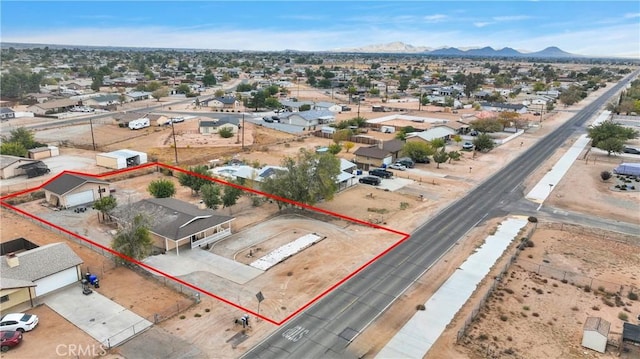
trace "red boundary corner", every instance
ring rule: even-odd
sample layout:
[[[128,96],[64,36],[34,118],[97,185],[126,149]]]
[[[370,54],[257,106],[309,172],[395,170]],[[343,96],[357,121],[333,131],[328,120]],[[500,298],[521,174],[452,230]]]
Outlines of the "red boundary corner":
[[[161,163],[153,162],[134,167],[98,174],[90,174],[65,170],[39,186],[0,197],[0,205],[44,224],[102,249],[112,254],[172,280],[183,285],[264,320],[278,326],[282,325],[348,280],[403,242],[409,238],[409,234],[336,213],[252,189],[218,179],[206,176],[177,167]],[[18,196],[42,189],[50,183],[65,174],[73,174],[97,178],[103,178],[155,166],[192,175],[224,185],[236,187],[242,190],[307,209],[325,214],[345,220],[382,230],[401,236],[400,240],[321,293],[279,322],[230,301],[217,295],[148,265],[66,229],[18,208],[5,202],[6,199]]]

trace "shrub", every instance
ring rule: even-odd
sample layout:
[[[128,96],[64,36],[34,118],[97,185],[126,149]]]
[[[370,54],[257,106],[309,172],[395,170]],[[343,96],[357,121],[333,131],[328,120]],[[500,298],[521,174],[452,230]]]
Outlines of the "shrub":
[[[600,176],[603,181],[607,181],[608,180],[612,177],[612,173],[608,171],[602,171],[600,174]]]
[[[571,309],[574,311],[579,311],[579,307],[575,306],[574,305]]]
[[[234,136],[233,129],[229,127],[224,127],[219,129],[218,134],[223,138],[229,138]]]
[[[532,240],[529,240],[526,242],[526,246],[529,247],[534,247],[534,242]]]
[[[488,335],[484,334],[480,334],[478,337],[478,340],[483,341],[488,339]]]
[[[511,288],[504,288],[503,290],[508,293],[511,294],[515,293],[514,292]]]
[[[196,314],[195,312],[194,317],[201,317],[201,314],[197,313]]]
[[[527,311],[531,309],[530,308],[529,306],[523,306],[523,310]]]
[[[629,292],[627,296],[629,298],[627,299],[634,300],[638,300],[638,294],[633,292]]]
[[[626,321],[624,322],[628,321],[628,317],[627,313],[621,312],[618,314],[618,318],[621,320]]]
[[[425,305],[421,304],[420,304],[416,306],[416,310],[423,311],[426,309]]]
[[[602,300],[604,304],[610,307],[614,307],[616,305],[613,302],[608,299],[603,297]]]
[[[533,315],[531,316],[538,317],[539,317],[539,313],[535,312],[531,314]]]
[[[591,287],[587,285],[583,288],[584,292],[591,292]]]
[[[538,222],[537,217],[531,216],[529,218],[528,216],[528,221],[532,223],[536,223]]]
[[[503,315],[500,316],[500,320],[505,321],[505,323],[508,319],[508,316],[503,314]]]
[[[180,315],[179,319],[180,317],[180,319],[184,319],[187,317],[184,315]]]
[[[210,312],[210,310],[211,309],[207,308],[206,307],[205,312],[209,313],[207,312]]]
[[[562,279],[561,282],[566,284],[567,282],[568,284],[568,280],[566,279]]]
[[[596,305],[594,305],[591,309],[595,311],[599,311],[600,309],[600,307]]]
[[[539,288],[535,290],[537,291],[536,292],[539,294],[543,294],[544,292],[544,290],[540,288]]]

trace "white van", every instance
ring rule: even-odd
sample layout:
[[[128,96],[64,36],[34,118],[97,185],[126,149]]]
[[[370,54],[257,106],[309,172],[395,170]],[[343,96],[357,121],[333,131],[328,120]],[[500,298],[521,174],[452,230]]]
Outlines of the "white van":
[[[141,118],[132,121],[128,123],[128,127],[132,130],[143,129],[141,128],[149,127],[150,125],[150,120],[147,118]]]

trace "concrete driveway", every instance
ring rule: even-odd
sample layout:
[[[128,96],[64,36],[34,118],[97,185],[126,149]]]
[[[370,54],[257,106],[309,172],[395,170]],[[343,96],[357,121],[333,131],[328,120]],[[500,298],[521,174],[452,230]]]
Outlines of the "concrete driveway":
[[[125,308],[94,290],[91,295],[83,295],[81,285],[71,286],[46,296],[43,302],[49,307],[73,324],[107,347],[114,347],[151,327],[153,323]]]

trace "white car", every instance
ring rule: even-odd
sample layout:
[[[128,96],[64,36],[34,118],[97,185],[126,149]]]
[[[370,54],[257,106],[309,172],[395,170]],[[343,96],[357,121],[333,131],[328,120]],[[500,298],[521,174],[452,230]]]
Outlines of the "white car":
[[[0,330],[5,331],[16,331],[25,332],[33,330],[37,325],[40,319],[35,315],[31,314],[19,313],[12,313],[4,315],[0,321]]]
[[[388,168],[397,170],[404,171],[408,168],[407,167],[399,163],[396,163],[389,165]]]

